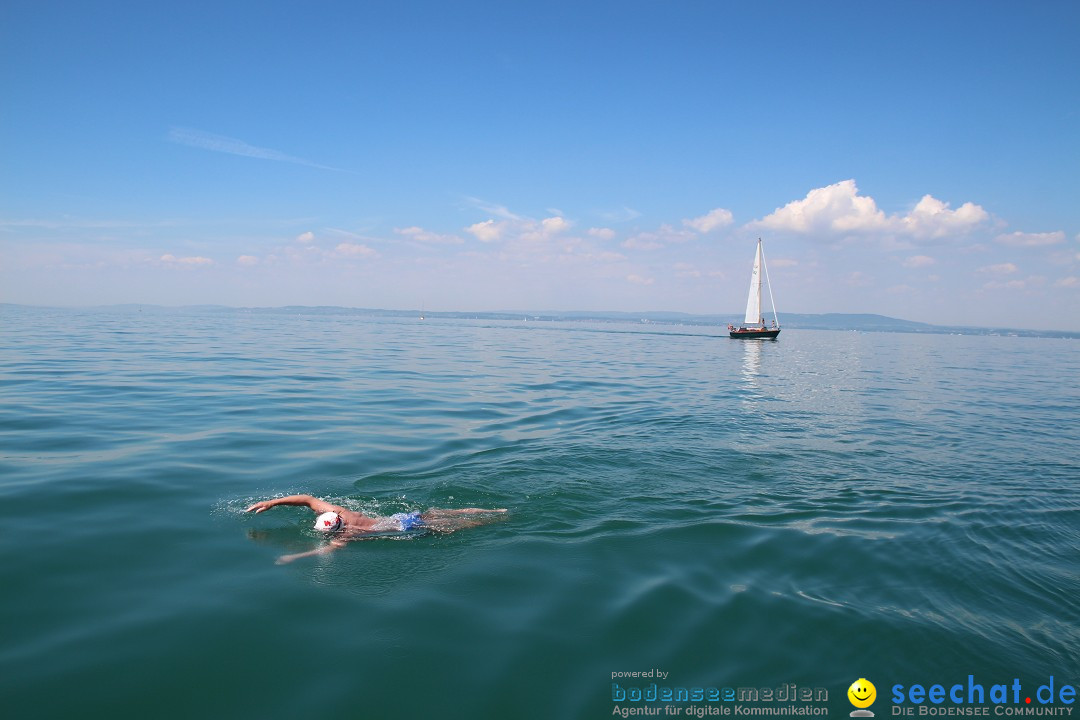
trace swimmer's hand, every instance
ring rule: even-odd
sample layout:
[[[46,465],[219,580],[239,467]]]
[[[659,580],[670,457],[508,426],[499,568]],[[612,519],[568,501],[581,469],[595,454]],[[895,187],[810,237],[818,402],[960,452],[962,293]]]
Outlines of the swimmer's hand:
[[[260,501],[255,503],[246,509],[245,512],[250,512],[254,511],[256,514],[264,511],[274,506],[276,504],[272,501],[269,500],[265,501]]]

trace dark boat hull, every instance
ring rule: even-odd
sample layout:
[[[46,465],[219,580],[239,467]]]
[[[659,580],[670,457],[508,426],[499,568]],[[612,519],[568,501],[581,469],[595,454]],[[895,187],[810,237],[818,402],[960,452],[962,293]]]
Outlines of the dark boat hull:
[[[754,329],[736,329],[729,331],[730,338],[749,339],[776,339],[780,332],[780,328],[768,330]]]

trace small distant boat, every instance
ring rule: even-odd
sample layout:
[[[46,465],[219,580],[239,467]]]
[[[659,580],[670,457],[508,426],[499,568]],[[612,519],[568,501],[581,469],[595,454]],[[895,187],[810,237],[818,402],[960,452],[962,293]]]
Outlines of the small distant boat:
[[[775,339],[780,332],[780,328],[764,258],[761,239],[759,237],[751,279],[744,321],[740,326],[728,325],[729,334],[731,338],[749,339]],[[761,304],[762,277],[763,273],[769,288],[769,297],[774,316],[771,327],[766,325]]]

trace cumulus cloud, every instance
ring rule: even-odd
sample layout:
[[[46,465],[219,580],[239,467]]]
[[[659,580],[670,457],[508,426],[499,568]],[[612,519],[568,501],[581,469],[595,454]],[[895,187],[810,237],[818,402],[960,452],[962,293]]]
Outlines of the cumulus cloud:
[[[249,255],[242,255],[237,258],[237,263],[244,266],[250,266],[258,264],[259,260],[257,257]]]
[[[359,258],[368,258],[378,256],[378,252],[364,244],[344,242],[337,245],[335,249],[337,254],[344,257]]]
[[[1016,232],[1009,234],[1004,234],[997,236],[996,241],[1005,245],[1023,247],[1032,247],[1053,245],[1065,242],[1065,233],[1061,231],[1046,233],[1032,233]]]
[[[1080,279],[1074,276],[1063,278],[1056,282],[1055,285],[1057,287],[1069,288],[1076,287],[1080,287]]]
[[[553,216],[542,220],[538,222],[530,220],[523,220],[516,223],[514,230],[520,239],[532,243],[543,243],[556,237],[567,231],[571,227],[571,223],[561,216]]]
[[[949,209],[949,205],[926,194],[909,214],[899,219],[905,233],[916,237],[933,238],[940,238],[958,234],[963,234],[989,219],[989,214],[981,207],[969,202],[965,203],[954,211]]]
[[[646,286],[652,285],[654,282],[654,278],[648,278],[640,276],[636,274],[632,274],[627,276],[626,280],[631,283]]]
[[[700,217],[691,219],[683,219],[682,224],[696,231],[703,234],[719,228],[725,227],[732,224],[733,220],[733,214],[729,210],[721,208],[717,208]]]
[[[470,233],[482,242],[495,242],[501,239],[504,229],[505,223],[491,219],[474,224],[465,228],[466,232]]]
[[[931,257],[923,255],[918,255],[907,258],[903,263],[903,266],[909,268],[918,268],[927,267],[936,264],[936,260]]]
[[[213,260],[200,256],[178,257],[171,254],[165,254],[160,257],[160,261],[168,265],[192,267],[201,266],[205,266],[213,264]]]
[[[308,244],[314,241],[315,237],[314,233],[310,231],[298,235],[295,239],[298,243]]]
[[[919,238],[938,238],[965,233],[987,220],[989,216],[982,207],[969,202],[952,211],[949,205],[929,195],[924,196],[911,212],[905,215],[888,216],[879,208],[872,197],[860,195],[854,180],[846,180],[829,186],[811,190],[804,199],[791,202],[762,219],[749,223],[748,227],[800,233],[814,233],[839,235],[857,233],[894,233]]]
[[[494,242],[508,240],[520,240],[535,243],[551,239],[571,228],[573,224],[561,216],[552,216],[538,221],[533,219],[515,216],[499,221],[491,219],[470,225],[464,230],[483,242]]]
[[[588,235],[602,240],[612,240],[615,236],[615,231],[609,228],[590,228],[587,232]]]
[[[554,234],[562,232],[570,228],[570,223],[561,216],[554,216],[542,220],[541,224],[544,234]]]
[[[793,201],[760,220],[750,223],[751,227],[798,232],[802,233],[827,230],[842,232],[879,229],[887,225],[885,214],[878,209],[872,197],[859,196],[854,180],[847,180],[836,184],[811,190],[803,200]]]

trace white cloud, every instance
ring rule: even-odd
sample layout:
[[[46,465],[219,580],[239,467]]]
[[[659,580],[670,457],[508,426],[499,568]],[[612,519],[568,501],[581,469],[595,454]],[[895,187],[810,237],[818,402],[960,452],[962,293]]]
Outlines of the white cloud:
[[[811,190],[803,200],[792,201],[761,220],[749,223],[751,227],[798,232],[802,233],[829,230],[839,232],[882,229],[888,224],[884,213],[878,209],[873,198],[860,196],[854,180],[848,180],[826,187]]]
[[[707,233],[718,228],[725,227],[732,224],[733,220],[733,214],[729,210],[721,208],[715,208],[705,215],[694,219],[683,219],[682,224],[700,233]]]
[[[936,264],[936,260],[931,257],[923,255],[918,255],[907,258],[903,263],[903,266],[909,268],[918,268],[927,267]]]
[[[394,228],[395,233],[423,243],[432,244],[461,244],[465,242],[461,237],[454,235],[444,235],[428,231],[416,226],[402,228]]]
[[[899,219],[905,233],[916,237],[931,238],[940,238],[964,233],[989,219],[989,214],[981,207],[969,202],[965,203],[954,211],[949,209],[949,205],[926,194],[908,215]]]
[[[537,243],[549,240],[571,228],[573,223],[560,216],[553,216],[539,221],[531,219],[514,216],[514,219],[509,219],[498,221],[491,219],[471,225],[464,230],[483,242],[488,242],[520,240],[532,243]]]
[[[343,242],[336,246],[335,250],[338,255],[346,257],[355,257],[362,258],[375,257],[379,254],[373,249],[363,244]]]
[[[627,276],[626,280],[631,283],[646,286],[652,285],[654,282],[654,278],[648,278],[640,276],[635,274],[632,274]]]
[[[496,223],[496,221],[491,219],[468,226],[465,230],[483,242],[494,242],[499,240],[503,233],[505,223]]]
[[[970,202],[953,211],[947,204],[926,194],[908,215],[887,216],[877,205],[872,197],[860,195],[854,180],[846,180],[829,186],[811,190],[804,199],[791,202],[762,219],[749,223],[747,227],[802,233],[813,233],[841,235],[855,233],[895,233],[918,238],[938,238],[965,233],[987,220],[989,216],[983,208]]]
[[[546,218],[540,222],[543,229],[544,234],[555,234],[569,229],[571,224],[562,217],[560,216]]]
[[[1016,273],[1018,271],[1018,267],[1012,263],[1002,263],[999,264],[978,268],[977,272],[999,275],[1003,275]]]
[[[572,224],[560,216],[553,216],[537,222],[532,220],[522,220],[515,223],[513,229],[519,239],[530,243],[543,243],[554,238],[570,228]]]
[[[1055,285],[1057,287],[1064,287],[1068,288],[1080,286],[1080,279],[1074,276],[1064,278],[1060,279]]]
[[[250,266],[258,264],[259,260],[257,257],[249,255],[242,255],[237,258],[237,263],[244,266]]]
[[[165,254],[160,257],[160,261],[168,265],[193,267],[198,266],[204,266],[213,264],[213,260],[201,256],[177,257],[171,254]]]
[[[798,266],[799,264],[798,260],[787,258],[774,258],[768,262],[768,265],[775,268],[790,267]]]
[[[1028,247],[1044,246],[1058,244],[1065,242],[1065,233],[1061,231],[1046,233],[1030,233],[1016,232],[1009,234],[1003,234],[996,237],[996,241],[1004,245]]]
[[[310,231],[298,235],[295,239],[298,243],[308,244],[314,241],[315,237],[314,233]]]
[[[587,232],[588,235],[602,240],[612,240],[615,236],[615,231],[609,228],[590,228]]]

